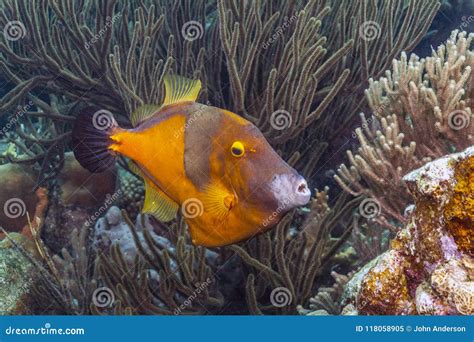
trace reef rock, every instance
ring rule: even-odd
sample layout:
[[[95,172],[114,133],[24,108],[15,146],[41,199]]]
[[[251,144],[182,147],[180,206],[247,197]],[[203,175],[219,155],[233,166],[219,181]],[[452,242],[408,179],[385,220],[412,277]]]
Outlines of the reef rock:
[[[32,283],[32,265],[20,252],[9,239],[5,238],[0,243],[0,315],[28,314],[29,301],[28,296]],[[10,238],[14,240],[16,244],[23,245],[21,246],[28,248],[25,244],[31,243],[23,236],[16,233],[11,233]]]
[[[30,166],[15,164],[5,164],[0,166],[0,177],[3,181],[0,193],[0,225],[8,231],[19,232],[27,223],[27,218],[26,211],[32,217],[35,211],[37,199],[33,189],[35,188],[37,177],[37,172]],[[112,170],[97,174],[93,174],[81,167],[74,157],[73,153],[66,153],[64,166],[58,177],[59,184],[61,185],[61,201],[64,206],[79,206],[85,208],[95,207],[103,203],[107,196],[115,192],[116,184],[116,170]],[[9,203],[14,203],[17,207],[11,209],[15,212],[8,214],[8,208]]]
[[[138,252],[131,229],[123,217],[120,209],[115,206],[111,206],[103,218],[98,219],[95,225],[93,239],[93,245],[95,249],[101,252],[107,252],[114,243],[119,246],[127,262],[132,265]],[[144,230],[147,230],[157,245],[167,249],[171,254],[175,253],[175,249],[169,240],[164,237],[158,235],[154,232],[154,228],[149,217],[145,215],[144,220],[144,226],[142,226],[142,221],[138,218],[135,223],[136,232],[139,239],[144,248],[148,251],[147,244],[144,235]]]
[[[474,314],[474,146],[463,152],[449,155],[429,163],[405,176],[404,180],[407,184],[414,198],[415,206],[407,226],[399,232],[392,242],[389,250],[361,269],[346,286],[342,301],[342,305],[353,305],[359,314],[373,315],[378,314],[394,315],[407,314],[423,314],[436,315],[459,314],[470,315]]]

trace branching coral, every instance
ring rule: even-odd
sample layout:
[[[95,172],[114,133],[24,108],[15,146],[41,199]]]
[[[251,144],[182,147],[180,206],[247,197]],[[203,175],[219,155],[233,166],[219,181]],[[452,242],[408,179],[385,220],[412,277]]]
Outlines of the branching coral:
[[[313,174],[318,159],[328,139],[327,132],[335,133],[349,123],[361,102],[343,95],[361,93],[368,77],[379,77],[393,57],[404,49],[412,49],[424,34],[439,5],[436,1],[411,1],[406,8],[401,1],[352,1],[347,5],[341,1],[313,0],[308,3],[221,1],[216,4],[203,1],[189,1],[184,5],[172,1],[155,2],[80,1],[29,1],[7,0],[2,6],[0,26],[17,19],[20,23],[20,39],[0,41],[1,66],[15,87],[0,102],[1,112],[8,112],[28,97],[38,105],[38,94],[54,94],[69,101],[95,104],[125,119],[140,104],[161,102],[163,76],[171,71],[202,79],[205,86],[200,100],[232,110],[257,123],[269,139],[283,150],[288,158],[296,151],[300,151],[300,163],[307,175]],[[56,121],[69,121],[68,109],[43,108],[48,104],[42,103],[43,116]],[[322,116],[323,112],[338,94],[342,101],[338,101],[332,115]],[[51,144],[65,140],[67,132],[55,126],[59,133],[51,138]],[[284,117],[279,119],[273,113],[283,110]],[[389,54],[380,54],[382,45]],[[315,144],[319,144],[319,154],[314,151]],[[82,16],[78,13],[96,13]],[[47,150],[39,154],[44,158]]]
[[[277,226],[274,234],[266,233],[241,246],[235,245],[228,247],[238,254],[248,266],[246,288],[247,301],[251,313],[258,314],[278,311],[289,314],[295,314],[297,305],[306,305],[308,300],[315,289],[317,279],[320,275],[326,264],[350,235],[351,226],[347,221],[354,203],[350,202],[344,205],[344,200],[339,200],[334,208],[330,208],[326,205],[326,193],[319,193],[310,205],[311,211],[303,220],[301,231],[295,230],[291,225],[294,213],[287,215]]]
[[[19,118],[16,135],[8,134],[7,139],[26,156],[8,160],[38,164],[45,181],[52,180],[62,166],[72,118],[82,105],[90,103],[112,112],[119,122],[127,124],[130,113],[143,103],[161,103],[163,76],[173,73],[201,79],[204,85],[199,101],[231,110],[257,124],[273,146],[305,176],[310,177],[331,166],[332,152],[344,144],[335,137],[353,121],[354,115],[363,104],[360,97],[369,77],[379,78],[393,58],[403,50],[411,50],[424,35],[439,6],[437,0],[377,1],[311,0],[307,2],[269,1],[156,1],[38,0],[32,1],[6,0],[1,4],[0,27],[17,20],[20,24],[20,38],[0,40],[0,66],[14,86],[0,101],[0,112]],[[248,264],[245,270],[247,300],[251,313],[272,312],[296,313],[296,304],[305,305],[318,286],[318,277],[328,261],[347,239],[354,224],[348,218],[355,203],[343,198],[330,207],[325,192],[317,193],[308,213],[295,212],[286,217],[275,230],[243,245],[230,247]],[[183,302],[209,274],[204,258],[205,251],[188,245],[181,221],[170,226],[182,237],[172,240],[177,254],[172,255],[143,231],[143,242],[131,226],[140,254],[131,266],[119,248],[115,247],[98,261],[100,274],[88,273],[94,279],[99,275],[118,298],[116,310],[129,313],[169,313],[180,308]],[[292,300],[288,306],[268,305],[270,292],[281,287],[290,293]],[[61,269],[70,270],[83,264],[83,249],[72,255],[63,254]],[[205,292],[200,298],[206,307],[222,305],[219,296]],[[29,100],[33,110],[27,110],[25,115],[15,115],[13,108]],[[184,311],[202,312],[201,307],[186,306]],[[321,158],[330,141],[333,145],[321,164]],[[179,264],[178,270],[172,270],[172,260]],[[85,303],[79,303],[80,310],[87,311]],[[162,282],[151,285],[157,276]],[[151,267],[158,274],[148,274]]]
[[[216,291],[216,284],[213,272],[207,264],[205,248],[198,248],[185,244],[185,237],[179,237],[175,248],[171,249],[155,240],[148,230],[137,231],[136,227],[125,214],[124,217],[133,235],[133,239],[139,252],[132,265],[126,261],[123,254],[117,246],[113,247],[109,255],[103,255],[100,259],[98,267],[106,283],[116,295],[118,304],[135,314],[174,314],[207,313],[209,308],[223,306],[223,301],[221,297]],[[141,226],[145,225],[141,215]],[[139,234],[144,234],[141,238]]]
[[[336,315],[341,314],[342,307],[341,306],[341,297],[343,293],[345,284],[349,281],[353,274],[352,272],[347,275],[339,274],[335,272],[330,272],[335,281],[331,287],[323,287],[319,289],[317,294],[309,300],[309,309],[305,309],[301,306],[297,308],[300,314],[309,315],[329,315],[327,314]],[[348,309],[346,312],[342,312],[342,314],[348,313]]]
[[[121,246],[115,243],[105,250],[96,249],[90,242],[87,228],[78,233],[75,229],[71,235],[71,246],[69,250],[63,249],[60,255],[52,255],[48,248],[39,239],[37,245],[43,257],[39,260],[29,257],[39,271],[36,275],[31,297],[38,311],[42,313],[71,314],[179,314],[206,313],[214,307],[218,307],[223,304],[221,296],[216,289],[214,274],[209,267],[205,248],[192,247],[184,243],[184,238],[180,237],[175,247],[169,243],[164,245],[162,239],[158,241],[147,229],[140,230],[125,216],[124,223],[131,232],[136,253],[131,260],[125,256]]]
[[[414,54],[408,60],[406,55],[402,53],[401,60],[393,60],[393,70],[378,81],[370,80],[370,87],[365,93],[373,115],[369,118],[362,114],[362,127],[357,129],[355,133],[361,145],[356,154],[348,151],[349,166],[341,165],[335,179],[345,191],[355,196],[364,195],[378,201],[380,214],[372,219],[384,228],[395,229],[407,221],[404,212],[411,200],[402,178],[407,172],[422,165],[427,161],[453,151],[458,151],[474,143],[474,119],[472,109],[474,98],[474,79],[471,72],[474,67],[474,53],[471,47],[474,36],[454,31],[446,44],[441,46],[429,57],[421,59]]]

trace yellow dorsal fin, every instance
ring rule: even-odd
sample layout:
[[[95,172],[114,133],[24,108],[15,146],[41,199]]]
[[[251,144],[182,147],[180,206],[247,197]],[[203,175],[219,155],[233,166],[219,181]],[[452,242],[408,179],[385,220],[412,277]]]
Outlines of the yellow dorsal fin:
[[[133,126],[135,127],[141,122],[152,116],[155,113],[161,108],[161,106],[153,104],[147,104],[139,107],[134,111],[130,117],[130,120]]]
[[[164,81],[165,85],[165,99],[163,105],[164,106],[171,104],[188,101],[196,101],[197,98],[201,89],[201,81],[188,79],[184,77],[174,75],[165,77]]]
[[[170,221],[176,217],[179,205],[170,198],[162,191],[155,186],[149,178],[144,175],[142,171],[138,165],[131,160],[128,165],[131,170],[136,174],[143,178],[145,185],[145,197],[144,204],[142,210],[142,214],[151,214],[156,218],[161,221],[166,222]]]

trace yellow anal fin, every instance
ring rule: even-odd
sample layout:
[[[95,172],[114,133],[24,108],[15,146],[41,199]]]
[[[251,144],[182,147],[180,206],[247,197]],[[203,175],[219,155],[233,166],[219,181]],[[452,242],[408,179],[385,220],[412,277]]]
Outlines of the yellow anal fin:
[[[131,160],[128,165],[131,171],[143,178],[145,185],[145,197],[144,204],[142,210],[142,214],[151,214],[157,219],[161,221],[166,222],[170,221],[176,217],[179,205],[175,202],[161,190],[152,185],[152,181],[146,176],[138,165]]]
[[[135,128],[139,123],[144,121],[160,110],[161,106],[160,105],[152,104],[146,104],[139,107],[131,114],[130,119],[131,123]]]
[[[165,99],[163,105],[164,106],[171,104],[188,101],[196,101],[197,98],[201,89],[201,80],[193,80],[183,77],[174,75],[176,76],[169,76],[165,77],[164,81],[165,85]]]
[[[170,221],[176,217],[179,205],[170,198],[163,192],[155,188],[150,185],[148,180],[145,180],[145,198],[144,205],[142,209],[142,213],[147,214],[151,214],[157,219],[161,221],[166,222]]]

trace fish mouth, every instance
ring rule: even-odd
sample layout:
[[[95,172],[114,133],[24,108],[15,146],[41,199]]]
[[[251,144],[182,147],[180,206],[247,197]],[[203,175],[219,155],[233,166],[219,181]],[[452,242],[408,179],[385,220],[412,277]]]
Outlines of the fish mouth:
[[[297,174],[279,174],[274,176],[271,182],[270,188],[279,205],[279,207],[287,210],[307,204],[309,201],[311,196],[311,192],[305,179],[301,176]]]

